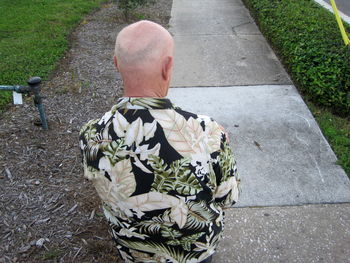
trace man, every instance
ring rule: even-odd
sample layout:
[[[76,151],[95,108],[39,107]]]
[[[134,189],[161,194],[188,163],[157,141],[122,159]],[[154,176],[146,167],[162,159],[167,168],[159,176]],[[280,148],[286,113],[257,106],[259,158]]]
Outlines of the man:
[[[80,136],[80,143],[83,154],[84,172],[85,177],[92,181],[103,203],[104,213],[109,222],[112,234],[120,254],[125,262],[209,262],[217,246],[223,227],[223,208],[232,206],[237,200],[239,194],[236,179],[236,167],[225,133],[217,123],[208,117],[194,114],[177,108],[166,98],[172,73],[174,42],[169,32],[159,25],[148,21],[141,21],[125,28],[117,35],[114,62],[124,81],[124,96],[118,100],[115,106],[100,119],[91,121],[82,128]]]

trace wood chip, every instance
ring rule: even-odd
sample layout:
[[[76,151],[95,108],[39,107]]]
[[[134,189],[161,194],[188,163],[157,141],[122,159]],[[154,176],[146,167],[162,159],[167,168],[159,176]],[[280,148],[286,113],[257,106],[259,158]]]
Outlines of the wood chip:
[[[6,175],[11,182],[13,182],[13,178],[12,174],[8,168],[6,167],[5,166],[5,171]]]
[[[68,210],[67,214],[69,214],[73,212],[78,206],[78,204],[75,204],[72,208]]]
[[[92,220],[94,217],[95,213],[95,209],[93,209],[90,215],[89,219]]]
[[[13,234],[13,231],[9,231],[3,238],[3,239],[7,239],[9,237]]]
[[[47,238],[41,238],[37,240],[35,244],[37,247],[43,247],[43,246],[45,242],[49,242],[49,239]]]
[[[52,213],[54,213],[63,208],[64,206],[65,208],[65,205],[61,205],[61,206],[53,210]]]
[[[83,247],[80,247],[76,254],[74,256],[72,261],[74,262],[75,259],[78,255]]]
[[[9,228],[10,227],[9,223],[5,220],[3,220],[3,223]]]
[[[30,245],[26,245],[26,246],[21,247],[18,252],[19,253],[26,253],[28,251],[30,251],[28,250],[32,247]]]
[[[49,216],[48,218],[42,219],[35,221],[34,225],[35,223],[36,225],[39,224],[48,222],[50,220]]]
[[[35,180],[33,184],[38,185],[41,183],[39,182],[41,181],[37,180],[36,181]]]

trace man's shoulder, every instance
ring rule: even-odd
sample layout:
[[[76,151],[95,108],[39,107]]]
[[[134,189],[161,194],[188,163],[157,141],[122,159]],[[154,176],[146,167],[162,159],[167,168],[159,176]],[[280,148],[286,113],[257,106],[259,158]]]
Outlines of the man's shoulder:
[[[198,121],[202,122],[206,125],[216,125],[221,126],[211,117],[206,115],[198,114],[184,110],[180,108],[175,108],[175,111],[183,116],[187,119],[188,119],[191,117],[198,120]]]
[[[199,123],[203,130],[208,136],[215,137],[215,139],[220,140],[223,133],[224,134],[225,132],[222,126],[211,117],[206,115],[191,113],[193,112],[186,111],[176,107],[175,111],[183,116],[187,121],[191,118],[195,119]]]
[[[90,130],[97,129],[98,127],[102,127],[107,124],[115,113],[116,111],[115,107],[112,107],[112,109],[104,114],[101,118],[97,119],[93,119],[89,121],[83,125],[80,131],[80,135]]]

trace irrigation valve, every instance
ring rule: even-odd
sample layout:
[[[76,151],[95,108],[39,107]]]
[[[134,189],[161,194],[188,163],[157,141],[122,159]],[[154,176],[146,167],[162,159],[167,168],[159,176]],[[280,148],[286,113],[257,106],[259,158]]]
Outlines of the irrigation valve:
[[[0,90],[7,91],[13,91],[13,98],[14,104],[23,104],[22,93],[24,93],[30,95],[34,95],[34,103],[37,108],[39,112],[42,127],[44,130],[48,130],[48,124],[45,113],[44,108],[42,97],[40,93],[41,89],[40,86],[41,82],[41,78],[39,77],[32,77],[27,82],[29,86],[4,86],[0,85]]]

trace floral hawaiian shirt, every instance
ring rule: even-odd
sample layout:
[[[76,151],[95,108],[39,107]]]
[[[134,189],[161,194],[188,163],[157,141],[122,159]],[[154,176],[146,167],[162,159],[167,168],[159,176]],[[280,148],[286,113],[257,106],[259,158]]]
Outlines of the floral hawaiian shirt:
[[[104,213],[109,223],[120,254],[125,262],[168,262],[191,263],[200,262],[211,256],[215,251],[223,229],[223,208],[232,206],[238,199],[237,171],[233,155],[221,126],[209,117],[191,113],[176,107],[167,98],[131,98],[125,97],[118,100],[117,104],[100,119],[88,122],[82,129],[80,135],[80,146],[83,154],[84,176],[92,181],[98,194],[102,200]]]

